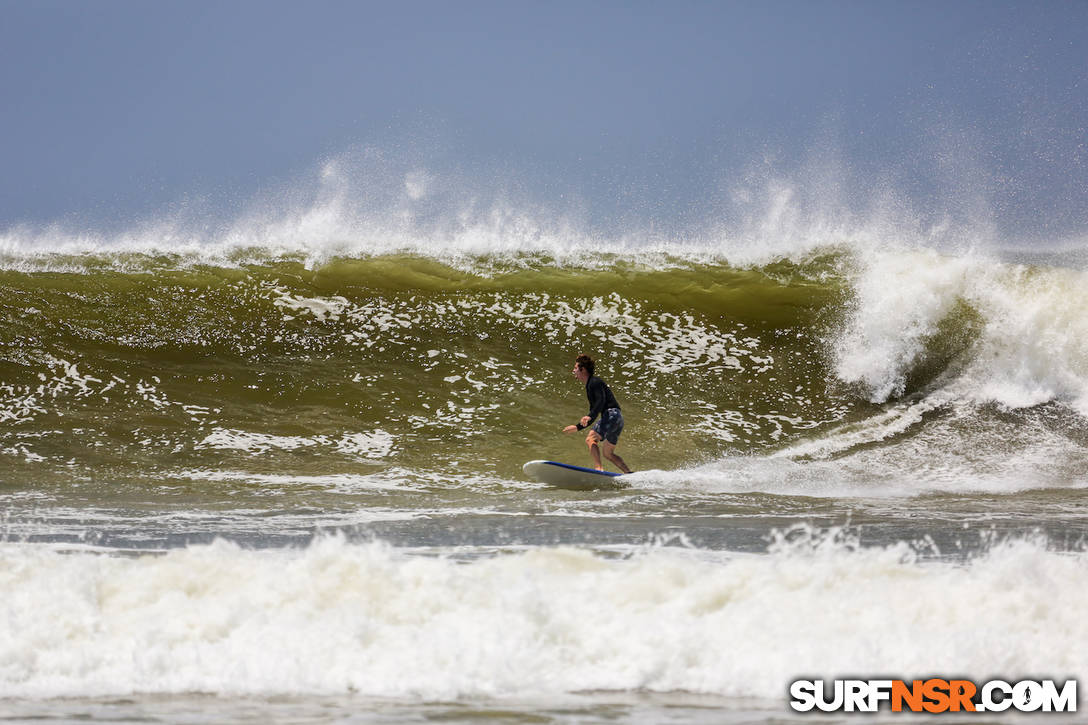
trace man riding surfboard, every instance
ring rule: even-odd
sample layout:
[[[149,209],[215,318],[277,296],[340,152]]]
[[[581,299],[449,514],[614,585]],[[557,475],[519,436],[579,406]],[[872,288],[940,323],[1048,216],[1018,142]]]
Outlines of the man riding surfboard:
[[[622,458],[614,452],[624,425],[620,407],[608,385],[600,378],[594,376],[595,363],[587,354],[578,355],[572,372],[578,380],[584,384],[590,406],[589,413],[581,418],[578,424],[566,426],[562,431],[568,434],[588,427],[599,414],[600,418],[586,437],[586,443],[597,470],[603,470],[600,453],[625,473],[632,472]]]

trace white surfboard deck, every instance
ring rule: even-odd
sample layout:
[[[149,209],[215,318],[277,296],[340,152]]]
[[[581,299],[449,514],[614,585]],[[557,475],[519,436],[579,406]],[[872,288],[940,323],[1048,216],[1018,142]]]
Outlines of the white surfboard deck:
[[[528,461],[523,466],[523,471],[529,476],[538,481],[561,488],[573,490],[590,490],[606,488],[618,488],[624,485],[621,480],[622,474],[592,469],[553,461],[540,460]]]

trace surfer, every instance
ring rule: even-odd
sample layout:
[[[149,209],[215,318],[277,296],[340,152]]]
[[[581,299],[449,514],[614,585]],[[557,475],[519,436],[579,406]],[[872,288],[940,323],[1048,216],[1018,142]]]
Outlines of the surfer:
[[[581,418],[578,424],[565,426],[563,433],[570,433],[587,428],[599,414],[600,418],[586,437],[586,442],[597,470],[603,470],[600,453],[625,473],[633,473],[622,458],[615,453],[618,438],[624,427],[624,423],[620,407],[608,385],[600,378],[594,376],[594,362],[588,355],[582,354],[577,357],[572,373],[584,384],[590,407],[589,414]]]

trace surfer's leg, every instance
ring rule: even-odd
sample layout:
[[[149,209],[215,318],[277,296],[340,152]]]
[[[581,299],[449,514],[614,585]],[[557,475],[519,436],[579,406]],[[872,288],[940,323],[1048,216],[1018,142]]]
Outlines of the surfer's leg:
[[[621,470],[625,473],[632,473],[631,470],[619,455],[615,453],[615,445],[608,441],[603,441],[600,446],[603,450],[604,456]]]
[[[592,431],[587,435],[586,442],[597,470],[603,470],[603,466],[601,460],[599,447],[598,445],[601,440],[600,436],[596,431]]]

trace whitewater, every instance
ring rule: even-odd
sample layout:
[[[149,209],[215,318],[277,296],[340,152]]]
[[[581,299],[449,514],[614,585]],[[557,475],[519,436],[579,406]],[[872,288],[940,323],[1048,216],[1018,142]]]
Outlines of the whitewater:
[[[813,207],[789,184],[767,184],[749,218],[684,234],[604,234],[553,210],[456,194],[436,175],[413,169],[363,195],[331,160],[306,198],[270,198],[223,224],[164,219],[116,232],[50,227],[0,231],[0,533],[0,707],[20,718],[140,717],[155,707],[185,721],[259,721],[334,716],[367,722],[545,718],[548,722],[789,720],[787,685],[799,677],[957,675],[976,680],[1088,676],[1083,618],[1088,530],[1088,274],[1077,245],[1034,256],[994,242],[986,224],[926,220],[900,204],[874,201],[865,213]],[[585,413],[584,391],[569,377],[573,357],[588,351],[622,404],[627,425],[619,450],[637,471],[618,491],[565,492],[525,479],[520,465],[537,457],[587,464],[585,445],[559,431]]]

